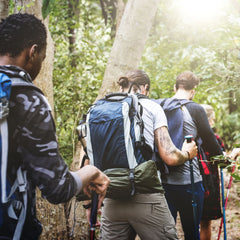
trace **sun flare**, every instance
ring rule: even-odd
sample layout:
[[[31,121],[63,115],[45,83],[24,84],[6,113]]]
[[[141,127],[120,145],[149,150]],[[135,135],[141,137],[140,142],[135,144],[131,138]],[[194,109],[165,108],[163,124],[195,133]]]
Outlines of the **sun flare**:
[[[179,6],[179,10],[183,16],[186,22],[187,21],[206,22],[204,21],[214,20],[221,11],[226,5],[227,4],[227,0],[182,0],[178,1]]]

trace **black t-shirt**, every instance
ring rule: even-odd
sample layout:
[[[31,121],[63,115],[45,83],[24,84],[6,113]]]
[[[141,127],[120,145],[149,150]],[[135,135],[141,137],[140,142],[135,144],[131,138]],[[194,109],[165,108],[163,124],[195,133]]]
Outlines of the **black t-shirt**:
[[[200,105],[194,102],[190,102],[185,105],[189,112],[195,124],[196,124],[198,135],[202,140],[202,145],[205,151],[209,152],[211,158],[211,156],[221,155],[222,153],[221,147],[220,147],[212,130],[209,124],[207,116],[205,111],[203,107]]]

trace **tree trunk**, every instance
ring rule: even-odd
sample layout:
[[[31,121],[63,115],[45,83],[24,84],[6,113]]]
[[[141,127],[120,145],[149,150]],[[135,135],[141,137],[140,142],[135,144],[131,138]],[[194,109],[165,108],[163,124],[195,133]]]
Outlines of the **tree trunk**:
[[[42,65],[42,66],[41,70],[37,77],[34,81],[34,84],[40,88],[44,93],[48,100],[52,108],[52,113],[54,113],[53,109],[53,84],[52,80],[53,72],[54,48],[54,44],[49,31],[48,26],[48,18],[47,18],[43,21],[46,27],[47,31],[47,44],[46,57]],[[42,15],[41,11],[42,5],[42,1],[23,0],[19,1],[15,1],[15,7],[14,5],[15,13],[19,12],[19,8],[21,9],[20,12],[25,12],[30,14],[34,14],[37,18],[42,19]]]
[[[68,15],[66,20],[68,28],[69,35],[68,40],[69,38],[69,54],[71,57],[71,64],[72,68],[76,68],[79,59],[78,58],[75,53],[76,43],[76,22],[79,22],[80,9],[79,6],[79,0],[71,1],[73,0],[68,0],[68,12],[67,10]]]
[[[117,31],[119,26],[125,9],[125,4],[123,0],[118,0],[117,3],[116,19],[116,33]]]
[[[157,8],[158,4],[161,0],[128,0],[116,36],[105,72],[103,82],[99,94],[98,99],[108,93],[118,90],[116,82],[120,76],[129,70],[137,68],[141,59],[142,54],[144,50],[145,43],[148,37],[153,21]]]
[[[4,19],[8,16],[9,8],[9,1],[7,0],[1,0],[0,3],[0,19]]]

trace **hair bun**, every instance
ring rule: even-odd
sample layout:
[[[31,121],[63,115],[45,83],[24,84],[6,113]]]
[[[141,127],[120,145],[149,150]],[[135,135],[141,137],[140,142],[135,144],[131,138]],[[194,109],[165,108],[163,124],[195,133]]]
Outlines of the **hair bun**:
[[[118,83],[121,87],[125,88],[129,87],[129,81],[128,77],[120,77],[118,81]]]

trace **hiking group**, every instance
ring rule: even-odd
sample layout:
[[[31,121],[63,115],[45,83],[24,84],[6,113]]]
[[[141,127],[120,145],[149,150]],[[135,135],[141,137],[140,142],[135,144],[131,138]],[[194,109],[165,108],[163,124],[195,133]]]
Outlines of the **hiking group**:
[[[42,227],[36,216],[36,186],[40,189],[42,197],[55,204],[66,202],[83,191],[90,199],[94,192],[98,194],[98,203],[96,208],[102,208],[100,235],[100,239],[135,239],[136,235],[143,239],[178,239],[175,225],[178,211],[186,240],[200,239],[199,226],[203,209],[207,186],[199,162],[199,151],[207,152],[209,158],[223,153],[209,124],[204,108],[192,101],[199,80],[192,72],[186,71],[176,77],[175,94],[172,98],[153,100],[148,98],[150,87],[150,79],[143,70],[133,70],[118,79],[119,93],[111,93],[91,106],[81,127],[86,144],[84,148],[86,152],[85,158],[90,162],[75,172],[70,172],[59,152],[55,126],[50,107],[41,90],[32,83],[38,74],[46,54],[46,29],[42,22],[31,14],[13,14],[0,22],[0,56],[1,104],[1,190],[0,225],[0,239],[20,239],[24,240],[39,239],[42,231]],[[207,209],[207,221],[222,217],[219,192],[217,189],[217,195],[210,204],[219,207],[214,211]],[[84,206],[90,218],[92,207],[91,201],[87,200]],[[184,140],[184,136],[190,136],[190,141]],[[219,188],[219,183],[214,188]]]

